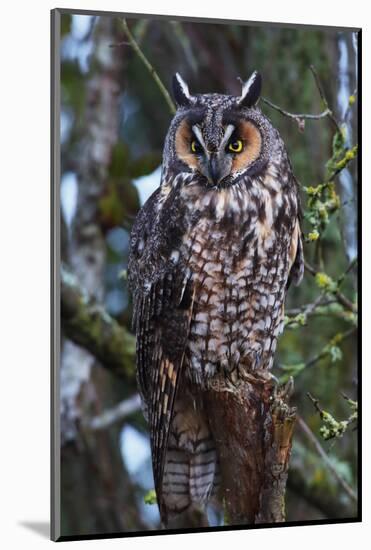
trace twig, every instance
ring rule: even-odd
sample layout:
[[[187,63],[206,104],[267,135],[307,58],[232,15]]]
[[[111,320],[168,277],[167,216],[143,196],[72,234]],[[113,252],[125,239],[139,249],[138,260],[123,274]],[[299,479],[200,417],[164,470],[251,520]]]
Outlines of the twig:
[[[318,412],[321,416],[323,412],[320,406],[319,405],[319,400],[313,397],[310,393],[311,392],[307,392],[307,396],[311,401],[317,412]]]
[[[296,316],[300,316],[300,320],[296,317],[290,318],[286,325],[286,326],[290,326],[290,323],[294,324],[299,322],[300,324],[305,325],[307,321],[308,316],[312,314],[321,303],[324,297],[324,293],[320,293],[313,302],[306,305],[305,307],[299,308],[299,311]]]
[[[318,296],[314,301],[313,303],[308,304],[308,305],[303,312],[305,316],[306,317],[312,313],[321,302],[324,297],[324,293],[322,293],[318,295]]]
[[[312,443],[316,450],[323,460],[327,467],[342,487],[347,494],[353,501],[357,502],[357,496],[353,489],[349,485],[340,475],[332,463],[328,455],[321,445],[312,431],[302,418],[297,414],[297,420],[300,427],[305,434]]]
[[[357,307],[342,293],[338,290],[334,290],[331,294],[335,296],[338,302],[346,309],[351,311],[357,315]],[[305,268],[311,275],[316,276],[319,272],[305,260]],[[347,274],[356,262],[355,259],[348,267],[346,271],[338,280],[338,281],[342,282],[342,278]]]
[[[337,299],[326,300],[315,306],[315,308],[304,316],[305,309],[309,304],[303,307],[292,308],[285,311],[285,313],[288,318],[286,322],[286,327],[289,327],[293,324],[305,325],[308,317],[329,317],[338,318],[350,323],[354,324],[354,319],[344,307],[339,303]]]
[[[317,270],[313,267],[306,261],[304,262],[305,270],[307,270],[311,275],[315,276],[317,274]]]
[[[319,414],[323,422],[323,425],[320,429],[320,433],[325,440],[342,437],[351,424],[358,421],[358,402],[351,399],[342,393],[342,397],[347,400],[349,406],[352,412],[347,420],[338,421],[328,412],[324,410],[320,407],[318,399],[314,398],[308,391],[307,396],[311,401]]]
[[[343,294],[339,291],[336,291],[334,294],[340,304],[345,308],[353,312],[353,313],[357,313],[357,309],[351,301]]]
[[[329,115],[330,115],[331,111],[327,108],[326,110],[319,114],[289,113],[291,112],[286,111],[269,100],[263,97],[260,99],[266,104],[272,108],[276,110],[285,116],[294,119],[298,124],[300,129],[303,130],[302,121],[306,119],[312,120],[316,120],[324,118]]]
[[[358,262],[358,257],[356,257],[351,260],[348,266],[344,272],[338,279],[338,286],[340,287],[342,284],[345,278],[352,270]]]
[[[339,125],[330,108],[327,99],[325,95],[319,78],[316,70],[314,66],[310,64],[310,69],[312,73],[320,95],[326,110],[328,110],[328,116],[335,126],[338,132],[340,132],[341,131]]]
[[[131,43],[127,41],[120,41],[122,42],[108,44],[110,48],[114,48],[122,46],[131,46]]]
[[[319,361],[327,355],[328,355],[328,344],[326,344],[322,350],[316,355],[306,362],[304,368],[312,367],[313,366]],[[354,333],[357,329],[354,327],[343,333],[339,333],[337,336],[337,344],[343,341]]]
[[[285,310],[286,315],[294,316],[304,312],[311,306],[314,304],[312,303],[308,303],[310,304],[303,304],[303,305],[296,308],[293,308]],[[337,303],[337,300],[329,299],[328,299],[317,305],[316,307],[320,306],[323,307]]]
[[[124,30],[128,38],[130,45],[132,46],[136,53],[148,70],[158,86],[168,105],[170,110],[171,114],[175,114],[176,110],[175,105],[172,100],[167,90],[154,68],[148,60],[142,51],[140,47],[132,34],[128,26],[126,19],[123,19],[122,22]]]
[[[310,69],[312,73],[321,98],[326,110],[319,114],[291,113],[287,111],[276,105],[269,100],[263,97],[260,99],[267,105],[281,113],[283,115],[294,120],[298,123],[299,128],[302,132],[304,130],[304,126],[305,120],[318,120],[324,118],[329,117],[335,126],[338,132],[340,132],[340,128],[338,123],[334,116],[332,111],[329,106],[328,102],[326,98],[321,84],[317,73],[313,65],[311,65]]]
[[[137,412],[141,409],[141,402],[139,394],[135,394],[135,395],[121,402],[116,406],[106,410],[101,414],[93,418],[87,422],[88,427],[94,430],[98,430],[106,428],[116,422],[121,421],[131,415]]]
[[[305,362],[292,365],[278,365],[281,370],[285,371],[284,375],[279,378],[283,381],[290,376],[296,376],[300,372],[308,368],[312,367],[322,359],[331,354],[331,347],[336,347],[347,338],[355,332],[356,328],[353,327],[349,330],[345,332],[337,334],[331,341],[322,348],[320,352],[304,363]]]
[[[344,157],[336,162],[336,167],[331,173],[331,170],[323,183],[329,183],[334,180],[335,177],[353,160],[357,154],[358,150],[358,145],[356,145],[351,149],[347,149],[349,150],[344,149]]]

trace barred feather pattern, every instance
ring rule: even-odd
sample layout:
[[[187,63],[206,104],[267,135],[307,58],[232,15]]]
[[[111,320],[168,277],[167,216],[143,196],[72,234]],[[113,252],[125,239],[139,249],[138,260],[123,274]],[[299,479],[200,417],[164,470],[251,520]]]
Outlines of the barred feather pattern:
[[[219,485],[218,459],[214,442],[208,424],[206,413],[199,395],[193,395],[186,389],[177,400],[175,406],[165,463],[162,494],[164,502],[169,518],[186,512],[189,513],[191,508],[200,510],[204,509],[212,494],[217,492]]]
[[[271,191],[265,178],[265,186],[251,181],[248,185],[236,185],[226,190],[201,194],[196,186],[183,189],[185,203],[191,204],[194,197],[194,208],[204,213],[198,222],[184,236],[180,255],[186,257],[192,273],[192,281],[196,289],[191,326],[186,352],[189,366],[187,374],[193,382],[207,388],[211,378],[222,371],[234,381],[238,379],[241,372],[271,368],[278,337],[283,328],[284,302],[290,271],[297,258],[297,254],[302,255],[299,224],[297,218],[298,204],[294,193],[278,194]],[[291,273],[292,278],[301,279],[303,269],[301,256],[297,273]]]

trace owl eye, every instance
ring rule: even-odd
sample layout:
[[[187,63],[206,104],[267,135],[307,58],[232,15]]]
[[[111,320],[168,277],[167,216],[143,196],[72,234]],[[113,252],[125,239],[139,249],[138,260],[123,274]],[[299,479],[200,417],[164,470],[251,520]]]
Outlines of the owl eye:
[[[243,141],[238,139],[233,141],[228,144],[228,151],[231,152],[235,153],[239,153],[241,152],[243,148]]]
[[[196,154],[198,154],[202,152],[202,148],[200,144],[197,140],[193,140],[191,143],[191,151]]]

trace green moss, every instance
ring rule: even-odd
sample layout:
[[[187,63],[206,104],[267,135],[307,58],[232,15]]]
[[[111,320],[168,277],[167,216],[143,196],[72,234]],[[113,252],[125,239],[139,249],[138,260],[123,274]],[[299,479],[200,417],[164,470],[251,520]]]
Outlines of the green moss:
[[[356,99],[354,95],[351,95],[349,98],[348,102],[350,106],[354,104]]]
[[[152,489],[148,491],[144,497],[144,503],[148,505],[153,505],[157,503],[157,499],[155,490],[153,489]]]
[[[312,242],[313,241],[317,241],[320,235],[319,233],[316,229],[314,230],[308,234],[308,240]]]
[[[315,276],[315,280],[318,287],[323,290],[327,292],[336,292],[337,288],[337,284],[325,273],[321,272],[318,272]]]

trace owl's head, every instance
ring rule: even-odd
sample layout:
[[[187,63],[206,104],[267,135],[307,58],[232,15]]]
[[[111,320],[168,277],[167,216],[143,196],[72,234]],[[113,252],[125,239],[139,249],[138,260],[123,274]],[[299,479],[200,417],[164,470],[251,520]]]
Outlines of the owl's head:
[[[201,184],[214,187],[226,187],[236,182],[244,175],[252,176],[261,172],[267,164],[268,152],[274,131],[270,123],[256,106],[260,96],[262,79],[256,70],[246,82],[241,82],[241,94],[237,96],[218,94],[191,94],[187,84],[178,73],[173,78],[173,93],[177,106],[177,111],[170,126],[165,146],[164,159],[166,166],[172,173],[191,172]]]

